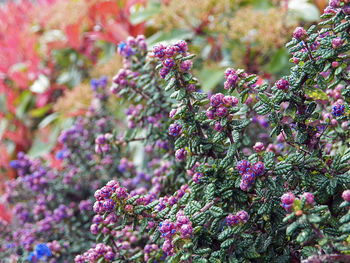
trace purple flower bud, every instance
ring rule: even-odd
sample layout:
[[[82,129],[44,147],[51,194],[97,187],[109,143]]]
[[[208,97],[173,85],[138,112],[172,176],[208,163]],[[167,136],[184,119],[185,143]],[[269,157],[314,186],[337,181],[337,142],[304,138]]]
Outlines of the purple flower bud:
[[[222,117],[226,116],[227,114],[227,108],[223,106],[221,106],[217,108],[216,112],[217,116]]]
[[[225,72],[225,76],[226,80],[230,75],[237,73],[236,72],[233,68],[227,68]]]
[[[350,190],[346,190],[342,193],[342,197],[345,201],[350,202]]]
[[[306,30],[302,27],[297,27],[294,32],[293,34],[294,38],[296,38],[298,40],[303,40],[306,36]]]
[[[168,46],[165,50],[165,52],[166,56],[170,57],[174,56],[176,52],[176,48],[172,47],[173,46]]]
[[[169,127],[169,134],[173,136],[177,136],[181,133],[182,127],[180,124],[176,123],[175,124],[171,124]]]
[[[181,237],[181,238],[186,239],[191,237],[193,233],[193,229],[191,225],[189,224],[185,224],[183,225],[182,225],[180,229]]]
[[[193,176],[193,181],[197,184],[199,184],[200,183],[203,176],[203,174],[198,172],[199,173],[195,173]]]
[[[206,112],[206,115],[208,119],[214,119],[216,115],[216,111],[214,110],[209,110],[209,108]]]
[[[333,8],[338,8],[340,6],[340,2],[342,1],[339,0],[330,0],[329,5],[330,6]]]
[[[188,92],[192,92],[196,91],[196,87],[195,84],[189,84],[186,88],[186,89]]]
[[[218,93],[213,95],[210,97],[210,103],[212,107],[217,107],[221,105],[222,105],[224,96],[222,93]]]
[[[253,173],[258,176],[262,175],[264,172],[265,171],[264,164],[264,163],[260,161],[256,163],[255,163],[252,168]]]
[[[225,73],[225,77],[226,81],[224,84],[224,88],[228,90],[229,89],[232,87],[235,87],[239,78],[239,77],[235,70],[231,68],[228,68]]]
[[[172,120],[177,112],[177,109],[172,109],[169,114],[169,116]]]
[[[107,252],[104,256],[104,259],[108,262],[110,262],[114,260],[114,253],[111,251]]]
[[[109,212],[113,210],[115,206],[115,202],[111,199],[107,199],[103,202],[103,206],[107,212],[108,210]]]
[[[342,12],[343,10],[344,14],[349,15],[350,13],[350,6],[349,5],[344,5],[342,8]]]
[[[345,106],[342,104],[337,104],[335,105],[334,105],[332,110],[332,114],[337,117],[344,115],[345,111]]]
[[[242,210],[238,212],[237,211],[236,216],[239,218],[240,222],[245,223],[248,221],[249,217],[248,213],[246,211]]]
[[[293,193],[290,192],[288,193],[283,194],[281,198],[282,204],[287,205],[292,205],[294,203],[295,199],[295,197]]]
[[[171,196],[168,201],[170,205],[172,205],[176,204],[178,200],[177,199],[176,197],[172,196]]]
[[[171,238],[175,233],[176,231],[176,227],[175,223],[172,222],[168,219],[166,219],[166,220],[160,223],[158,228],[163,237],[167,238]]]
[[[248,187],[248,183],[243,180],[241,180],[240,185],[240,189],[243,191],[247,191],[249,186]]]
[[[169,68],[167,69],[171,69],[175,64],[174,60],[169,58],[167,60],[166,58],[163,62],[164,67]]]
[[[167,74],[169,73],[169,69],[164,67],[160,69],[159,72],[160,77],[164,79]]]
[[[264,145],[262,142],[257,142],[253,147],[253,148],[257,153],[265,150],[265,146]]]
[[[217,121],[214,126],[214,130],[219,132],[223,130],[223,126],[222,128],[221,123],[220,121]]]
[[[171,254],[171,253],[173,249],[173,247],[171,243],[171,240],[168,240],[168,239],[164,241],[162,248],[163,252],[167,254]]]
[[[123,199],[127,198],[128,195],[127,190],[126,188],[122,187],[118,187],[115,192],[116,193],[116,197],[119,199],[123,200]]]
[[[178,48],[177,49],[179,53],[184,53],[182,54],[186,53],[188,49],[187,44],[185,41],[181,40],[177,42],[174,46]]]
[[[337,38],[333,39],[332,43],[332,47],[335,49],[336,49],[342,45],[343,44],[343,40],[339,37],[335,37]]]
[[[239,173],[242,173],[248,171],[249,171],[249,170],[251,166],[250,162],[246,160],[242,160],[238,162],[237,165],[237,170],[241,172]]]
[[[238,216],[237,215],[229,214],[226,218],[226,222],[228,226],[233,226],[238,224],[240,220]]]
[[[184,72],[185,72],[189,71],[192,67],[192,61],[188,60],[184,61],[180,64],[181,71],[182,70]]]
[[[229,107],[230,106],[237,106],[235,105],[234,104],[235,100],[234,102],[235,97],[231,96],[226,96],[222,98],[222,102],[225,106]]]
[[[281,79],[280,80],[276,82],[276,87],[280,90],[288,90],[289,84],[289,82],[283,78]]]
[[[158,45],[153,48],[153,52],[154,56],[160,59],[162,59],[164,57],[165,53],[165,47],[161,44]]]
[[[175,153],[175,155],[176,159],[181,161],[185,159],[187,154],[187,152],[183,147],[182,149],[178,149]]]
[[[302,196],[301,194],[301,198],[305,197],[304,198],[306,199],[306,203],[310,205],[314,204],[314,195],[312,193],[306,192],[305,193],[304,192]]]
[[[254,181],[255,175],[252,173],[248,171],[249,172],[245,172],[242,176],[243,181],[244,181],[249,184],[250,183]]]
[[[97,235],[99,232],[98,225],[97,224],[93,224],[90,226],[90,230],[93,235]]]

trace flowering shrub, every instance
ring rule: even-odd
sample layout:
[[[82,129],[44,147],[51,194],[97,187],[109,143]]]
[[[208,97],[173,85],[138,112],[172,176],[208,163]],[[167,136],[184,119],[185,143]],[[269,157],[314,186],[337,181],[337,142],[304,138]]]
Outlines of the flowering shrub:
[[[193,55],[189,53],[187,43],[182,41],[167,45],[158,44],[149,53],[143,36],[131,37],[119,44],[118,50],[123,59],[124,66],[114,78],[111,92],[123,100],[133,103],[126,112],[128,122],[126,129],[108,121],[106,82],[104,78],[91,83],[99,110],[91,110],[86,119],[80,118],[73,128],[62,133],[59,140],[64,146],[58,158],[65,158],[65,169],[61,175],[20,154],[12,166],[17,168],[21,177],[9,184],[8,199],[16,204],[16,215],[24,227],[12,233],[14,243],[9,242],[2,247],[19,247],[36,256],[43,252],[49,258],[48,250],[39,245],[45,243],[52,253],[61,237],[41,233],[60,227],[53,233],[60,235],[66,234],[71,243],[62,247],[69,252],[58,260],[72,260],[73,254],[75,262],[298,262],[349,262],[350,192],[348,135],[350,94],[349,51],[350,4],[348,0],[331,0],[322,17],[323,21],[307,30],[300,27],[294,31],[293,39],[287,45],[295,64],[288,75],[273,83],[258,83],[258,76],[249,74],[243,70],[230,68],[226,69],[223,93],[205,94],[200,89],[200,82],[191,72]],[[85,200],[90,193],[92,180],[100,178],[98,189],[94,192],[93,217],[88,224],[75,205],[59,202],[37,221],[35,212],[41,209],[28,210],[34,202],[39,206],[55,200],[66,200],[59,196],[66,194],[56,180],[68,180],[68,186],[80,187],[69,194],[85,194],[68,200]],[[20,196],[27,190],[34,194],[33,201],[26,204]],[[90,247],[75,235],[87,240],[90,233],[96,236],[96,243]],[[8,233],[9,224],[0,222],[4,234]],[[94,117],[97,112],[105,113],[103,122]],[[59,197],[50,198],[49,188]],[[77,176],[67,175],[77,170]]]
[[[200,84],[191,72],[193,54],[189,54],[186,43],[182,41],[166,46],[160,44],[154,47],[152,54],[146,54],[142,36],[119,45],[119,52],[124,58],[124,67],[114,79],[113,93],[139,104],[134,108],[137,112],[128,114],[135,120],[119,143],[144,141],[145,161],[155,155],[171,164],[162,173],[154,169],[152,188],[140,188],[129,191],[114,179],[95,192],[94,217],[91,232],[97,235],[97,240],[113,248],[112,257],[92,249],[76,257],[75,262],[160,262],[242,262],[247,260],[255,262],[267,261],[280,262],[345,262],[350,261],[348,239],[350,217],[348,213],[350,180],[348,173],[350,155],[346,145],[348,129],[349,73],[347,53],[350,49],[349,38],[349,1],[331,1],[322,16],[323,20],[318,26],[313,26],[308,29],[296,28],[292,41],[287,44],[295,65],[291,70],[291,74],[282,78],[273,85],[267,83],[257,84],[258,77],[230,68],[225,71],[225,94],[217,93],[209,96],[199,90]],[[155,147],[160,139],[167,142],[167,147]],[[147,171],[150,166],[140,164]]]

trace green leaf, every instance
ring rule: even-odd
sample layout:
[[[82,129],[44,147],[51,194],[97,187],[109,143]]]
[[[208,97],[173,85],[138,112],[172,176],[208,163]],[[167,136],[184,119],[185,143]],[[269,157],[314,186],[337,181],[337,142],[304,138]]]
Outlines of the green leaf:
[[[235,242],[235,239],[233,238],[229,238],[231,239],[228,239],[221,243],[221,248],[227,249],[228,248]]]
[[[347,214],[340,218],[339,223],[342,224],[350,222],[350,213],[348,212]]]
[[[294,233],[295,229],[296,231],[299,226],[299,224],[296,220],[296,222],[294,222],[290,225],[287,227],[286,232],[287,235],[290,236]]]
[[[7,102],[6,95],[7,94],[4,93],[0,94],[0,110],[2,113],[7,114],[8,111],[7,106]]]
[[[268,66],[268,72],[274,73],[278,73],[288,68],[287,66],[289,63],[287,51],[284,47],[279,49],[273,54],[273,55]]]
[[[179,102],[180,101],[186,97],[186,90],[185,88],[181,88],[178,93],[176,98]]]
[[[31,100],[33,96],[32,95],[29,91],[24,91],[19,98],[19,104],[16,109],[16,117],[21,120],[24,120],[25,116],[25,114],[29,106]]]
[[[319,215],[312,214],[308,216],[308,220],[312,223],[320,223],[322,221],[321,217],[317,216]]]
[[[178,40],[190,39],[193,37],[194,33],[193,31],[186,29],[175,29],[169,32],[161,31],[159,31],[153,35],[147,38],[146,42],[148,46],[151,46],[157,44],[155,43],[164,42],[162,41],[171,43],[170,42]]]
[[[304,87],[305,94],[306,94],[310,97],[316,100],[328,100],[328,96],[325,92],[320,89],[314,87],[308,86],[306,87]]]
[[[39,108],[36,108],[30,111],[29,114],[32,116],[30,117],[38,118],[42,117],[51,109],[51,105],[49,104],[48,104],[44,106]]]
[[[214,199],[215,191],[216,187],[215,189],[215,185],[216,184],[212,183],[208,185],[206,191],[206,197],[205,195],[207,201]]]
[[[194,91],[191,95],[197,100],[201,101],[202,100],[207,98],[207,94],[205,93],[195,92]]]
[[[47,116],[40,122],[38,126],[40,129],[44,128],[50,124],[54,121],[59,117],[59,114],[57,113],[53,113]]]
[[[199,73],[199,78],[202,86],[202,90],[206,92],[211,91],[223,80],[224,75],[224,71],[220,68],[206,68],[204,67]]]
[[[297,108],[295,104],[291,102],[289,102],[289,104],[286,110],[285,111],[285,115],[288,115],[292,117],[293,118],[295,118],[295,113],[296,115]]]
[[[41,135],[37,135],[34,139],[32,146],[28,152],[28,155],[33,158],[39,157],[44,155],[48,153],[53,149],[57,142],[57,138],[61,130],[60,127],[57,126],[52,129],[50,134],[48,138],[42,138],[42,136]]]
[[[317,83],[319,87],[323,90],[325,90],[327,87],[327,83],[323,76],[322,75],[318,75],[317,78]]]
[[[145,9],[138,8],[140,9],[130,15],[130,21],[133,25],[137,25],[138,24],[146,21],[153,17],[157,14],[161,12],[161,6],[160,2],[152,1],[150,1],[146,7]]]
[[[209,211],[212,216],[216,217],[220,217],[223,215],[223,211],[222,208],[216,206],[212,206]]]

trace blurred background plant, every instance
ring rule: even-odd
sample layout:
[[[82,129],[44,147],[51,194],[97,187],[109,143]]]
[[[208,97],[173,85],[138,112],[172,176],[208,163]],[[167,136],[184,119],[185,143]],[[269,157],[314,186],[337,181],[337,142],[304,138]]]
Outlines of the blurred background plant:
[[[129,22],[130,10],[135,5],[143,5],[145,1],[139,0],[106,1],[102,0],[79,0],[75,1],[65,0],[45,0],[34,2],[23,0],[17,3],[7,2],[0,10],[1,21],[0,26],[0,74],[0,148],[2,153],[0,157],[0,168],[2,179],[15,176],[14,172],[9,166],[9,161],[20,151],[28,152],[33,157],[47,154],[55,147],[57,136],[62,128],[59,111],[55,112],[52,107],[59,97],[66,92],[70,94],[79,93],[85,96],[79,96],[79,107],[85,103],[89,90],[82,84],[88,80],[90,73],[115,55],[115,44],[130,35],[136,35],[143,33],[144,27],[143,23],[133,25]],[[78,91],[71,93],[70,90],[77,86]],[[62,109],[56,106],[56,110]],[[47,126],[53,123],[56,125]]]

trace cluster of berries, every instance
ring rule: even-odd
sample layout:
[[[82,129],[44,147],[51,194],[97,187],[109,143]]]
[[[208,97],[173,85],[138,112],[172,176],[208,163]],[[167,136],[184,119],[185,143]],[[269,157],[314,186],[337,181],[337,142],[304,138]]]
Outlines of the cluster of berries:
[[[237,169],[240,173],[242,175],[242,179],[240,185],[241,190],[243,191],[247,191],[253,184],[255,180],[255,178],[263,174],[265,170],[264,165],[264,163],[260,161],[251,166],[250,162],[246,160],[242,160],[237,163]]]
[[[238,211],[234,216],[233,214],[229,214],[226,218],[226,223],[228,226],[232,226],[236,225],[240,223],[246,223],[248,221],[249,217],[248,213],[246,211],[242,210],[240,211]]]
[[[161,44],[158,45],[153,48],[153,55],[158,58],[162,61],[163,67],[159,70],[159,74],[161,78],[165,78],[165,77],[176,64],[176,57],[181,54],[184,57],[189,55],[188,50],[187,44],[186,42],[181,40],[172,45],[165,46]],[[192,61],[188,60],[184,60],[186,61],[182,61],[179,65],[182,72],[186,72],[190,70],[192,67]]]

